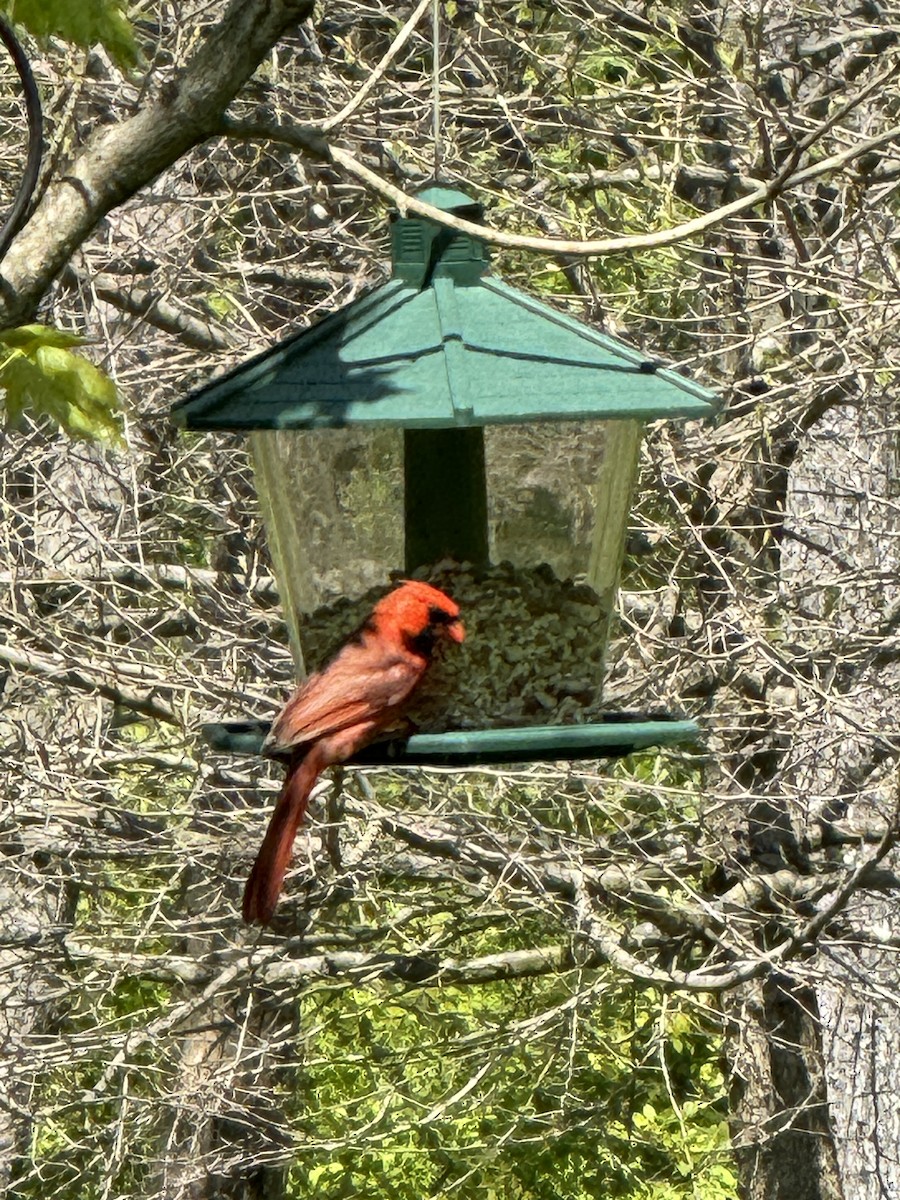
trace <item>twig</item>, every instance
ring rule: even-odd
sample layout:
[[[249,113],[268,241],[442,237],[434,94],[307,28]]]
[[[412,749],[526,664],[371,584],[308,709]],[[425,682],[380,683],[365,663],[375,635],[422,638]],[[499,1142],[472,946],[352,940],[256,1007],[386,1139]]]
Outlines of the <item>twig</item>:
[[[111,681],[95,669],[87,668],[82,664],[69,664],[55,657],[39,655],[0,644],[0,661],[17,668],[47,679],[55,685],[100,695],[117,704],[157,720],[180,727],[183,723],[168,704],[151,695],[161,684],[154,681],[144,694],[131,690]]]
[[[213,324],[188,314],[157,290],[147,287],[124,285],[116,276],[104,273],[92,275],[69,267],[65,274],[80,285],[92,289],[96,296],[124,312],[141,318],[162,331],[175,335],[188,347],[205,351],[224,351],[233,347],[233,339]]]
[[[327,133],[342,123],[360,107],[384,75],[388,67],[408,40],[422,16],[434,0],[421,0],[392,43],[385,54],[369,75],[353,98],[337,113],[318,124],[315,128],[318,133]]]
[[[745,196],[686,222],[653,233],[584,240],[571,240],[511,234],[455,216],[409,195],[366,166],[347,150],[329,144],[308,127],[259,122],[241,122],[226,118],[219,129],[223,135],[243,140],[267,139],[283,143],[340,166],[375,192],[396,205],[401,214],[413,213],[492,245],[508,249],[535,251],[542,254],[578,256],[596,256],[635,252],[678,244],[774,198],[787,191],[837,170],[880,147],[900,139],[900,125],[880,135],[854,145],[802,170],[781,173],[774,178],[751,189]]]

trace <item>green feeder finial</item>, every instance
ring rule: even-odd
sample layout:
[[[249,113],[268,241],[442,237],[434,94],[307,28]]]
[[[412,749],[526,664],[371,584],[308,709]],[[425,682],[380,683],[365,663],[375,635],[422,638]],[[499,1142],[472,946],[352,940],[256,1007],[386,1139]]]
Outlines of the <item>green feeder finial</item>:
[[[391,243],[392,277],[418,288],[426,286],[437,276],[447,276],[460,286],[476,284],[486,272],[489,262],[489,250],[486,243],[466,233],[462,233],[417,215],[405,216],[395,213],[391,216]],[[417,199],[471,222],[481,222],[484,207],[461,191],[441,186],[432,186],[417,193]]]
[[[488,247],[478,239],[420,217],[394,215],[391,230],[393,277],[337,312],[304,329],[184,398],[173,407],[173,418],[189,430],[311,429],[355,426],[442,430],[542,421],[707,417],[717,409],[714,394],[615,338],[598,331],[508,285],[490,273]],[[419,198],[468,219],[481,219],[481,206],[455,188],[430,187]]]

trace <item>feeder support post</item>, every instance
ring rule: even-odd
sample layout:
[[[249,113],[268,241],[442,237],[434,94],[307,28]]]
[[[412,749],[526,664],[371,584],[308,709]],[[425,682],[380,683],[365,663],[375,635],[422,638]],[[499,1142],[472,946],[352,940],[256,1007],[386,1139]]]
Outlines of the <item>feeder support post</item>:
[[[628,520],[638,473],[640,447],[643,435],[643,422],[635,420],[614,420],[605,423],[604,465],[595,488],[595,517],[593,539],[588,563],[587,580],[600,599],[603,611],[608,614],[607,627],[603,632],[604,650],[609,638],[611,617],[615,609],[620,572],[624,554]]]
[[[483,427],[454,429],[405,429],[404,434],[405,528],[405,570],[410,574],[417,568],[447,557],[485,568],[489,563],[484,438]]]

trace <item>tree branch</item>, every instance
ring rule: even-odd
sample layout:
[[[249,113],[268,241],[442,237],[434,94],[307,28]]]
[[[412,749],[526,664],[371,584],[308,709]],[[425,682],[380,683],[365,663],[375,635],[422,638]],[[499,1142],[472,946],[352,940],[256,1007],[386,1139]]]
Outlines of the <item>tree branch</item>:
[[[10,571],[0,571],[0,586],[12,586],[37,590],[70,586],[86,588],[110,586],[115,583],[142,593],[162,588],[177,591],[189,591],[194,588],[213,589],[223,586],[232,587],[263,605],[272,606],[279,602],[276,580],[270,576],[260,576],[251,581],[243,575],[177,564],[153,563],[140,564],[110,560],[102,562],[98,571],[89,566],[71,567],[64,571],[48,570],[40,574],[24,575]]]
[[[89,288],[100,298],[123,312],[142,318],[153,326],[178,337],[185,346],[208,352],[221,352],[232,348],[233,340],[227,333],[212,322],[192,316],[158,290],[123,282],[114,275],[103,273],[91,275],[70,267],[65,273],[81,286]]]
[[[840,169],[881,146],[900,140],[900,125],[880,135],[859,143],[803,169],[787,168],[767,182],[754,185],[740,198],[691,220],[669,228],[646,234],[584,240],[572,240],[512,234],[455,216],[409,195],[366,166],[348,151],[323,140],[316,131],[305,127],[262,122],[243,122],[225,119],[220,127],[223,135],[249,141],[265,139],[279,142],[341,167],[377,194],[394,204],[402,215],[414,214],[501,248],[532,251],[548,255],[595,256],[628,253],[670,246],[687,240],[803,184]]]
[[[384,75],[390,64],[408,40],[422,16],[432,6],[433,0],[421,0],[397,35],[380,61],[373,69],[358,91],[344,107],[332,116],[322,121],[317,128],[320,133],[328,132],[342,123],[359,108]]]
[[[143,692],[138,692],[112,681],[95,669],[85,668],[83,664],[69,664],[60,659],[35,654],[0,644],[0,661],[17,668],[47,679],[55,685],[100,695],[117,704],[157,720],[180,727],[182,723],[170,706],[153,695],[159,684],[154,683]]]
[[[313,0],[232,0],[221,19],[200,38],[197,51],[158,92],[156,96],[125,121],[99,129],[61,177],[50,184],[32,216],[11,245],[0,270],[0,327],[14,326],[30,319],[49,285],[105,214],[131,197],[197,144],[216,133],[226,108],[285,30],[306,18],[313,10]]]

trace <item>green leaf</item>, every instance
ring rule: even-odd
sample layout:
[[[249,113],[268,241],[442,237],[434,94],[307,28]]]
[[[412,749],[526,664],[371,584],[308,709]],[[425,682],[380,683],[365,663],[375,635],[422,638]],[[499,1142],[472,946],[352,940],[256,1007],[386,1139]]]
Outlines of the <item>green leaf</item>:
[[[26,413],[49,419],[72,438],[123,446],[122,424],[117,393],[113,380],[90,361],[71,351],[70,347],[82,344],[83,340],[76,335],[37,324],[4,331],[0,337],[0,388],[5,391],[6,423],[13,425]]]
[[[39,39],[57,36],[70,43],[87,49],[99,43],[103,45],[117,64],[122,67],[132,66],[137,62],[138,52],[132,27],[125,14],[126,0],[44,0],[0,0],[0,8],[15,22]]]
[[[76,334],[37,324],[31,324],[13,328],[0,332],[0,345],[23,350],[27,354],[33,354],[40,346],[54,346],[64,348],[85,344],[86,340]]]

